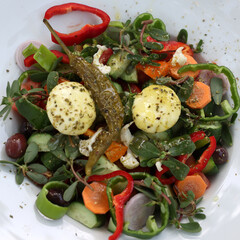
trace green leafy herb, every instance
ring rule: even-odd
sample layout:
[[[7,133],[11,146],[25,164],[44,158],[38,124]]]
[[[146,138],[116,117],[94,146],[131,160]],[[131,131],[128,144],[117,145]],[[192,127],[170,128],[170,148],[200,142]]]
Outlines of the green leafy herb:
[[[183,84],[180,88],[180,89],[177,94],[181,102],[185,102],[190,96],[193,88],[194,79],[191,77],[189,77]]]
[[[161,29],[155,28],[151,28],[151,30],[147,33],[149,33],[151,37],[158,41],[169,41],[170,37],[168,33],[165,31]]]
[[[222,79],[217,77],[213,77],[211,80],[210,84],[211,94],[214,101],[216,105],[220,105],[220,104],[222,100],[223,92],[223,83]]]
[[[63,198],[65,201],[70,201],[73,197],[75,193],[77,187],[78,181],[76,181],[73,183],[64,191]]]
[[[189,167],[185,164],[175,159],[176,158],[169,157],[168,160],[162,162],[162,164],[169,168],[169,169],[174,176],[179,180],[183,180],[187,175],[189,171]]]
[[[25,163],[29,163],[33,161],[37,156],[38,154],[39,148],[37,144],[33,142],[31,142],[28,146],[24,155],[24,161]]]
[[[59,77],[59,73],[55,71],[51,71],[48,75],[47,80],[47,88],[49,94],[53,88],[58,84]]]
[[[178,37],[177,35],[177,40],[180,42],[182,42],[186,44],[188,39],[188,33],[186,29],[181,29],[179,32]]]
[[[48,180],[47,177],[41,174],[34,172],[27,171],[26,174],[28,177],[38,184],[44,185],[43,184],[47,183]]]

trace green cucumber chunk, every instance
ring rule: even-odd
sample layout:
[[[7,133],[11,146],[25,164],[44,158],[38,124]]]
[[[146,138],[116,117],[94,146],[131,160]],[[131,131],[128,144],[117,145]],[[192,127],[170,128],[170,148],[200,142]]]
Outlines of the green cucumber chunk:
[[[72,202],[68,208],[68,210],[66,214],[73,219],[81,223],[87,227],[90,228],[94,228],[99,227],[103,225],[105,221],[105,215],[97,214],[95,214],[88,209],[87,209],[83,203],[79,202]]]
[[[49,140],[53,137],[50,134],[46,133],[36,133],[32,134],[28,140],[28,144],[31,144],[29,143],[33,142],[37,144],[39,148],[39,152],[49,152],[50,150],[48,146],[48,144]]]
[[[94,172],[92,174],[104,175],[105,174],[110,173],[117,170],[120,170],[120,168],[116,165],[115,164],[110,162],[104,155],[102,155],[94,166],[92,171]]]
[[[110,71],[109,75],[115,79],[119,78],[125,71],[130,63],[132,61],[128,59],[127,56],[129,53],[125,51],[121,50],[116,53],[112,54],[107,63],[107,65],[111,67],[111,71]]]
[[[206,166],[202,171],[204,174],[209,176],[210,175],[214,175],[218,173],[219,171],[219,170],[212,157],[211,157],[208,162]]]

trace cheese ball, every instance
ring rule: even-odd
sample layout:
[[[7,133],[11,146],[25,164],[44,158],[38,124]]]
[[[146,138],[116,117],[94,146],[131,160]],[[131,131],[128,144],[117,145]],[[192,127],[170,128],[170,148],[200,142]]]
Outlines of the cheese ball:
[[[153,133],[162,132],[167,130],[173,126],[178,120],[181,112],[181,103],[178,97],[174,91],[170,88],[162,85],[151,85],[142,90],[142,92],[136,95],[134,101],[132,109],[133,119],[137,127],[142,130],[149,133]]]
[[[50,93],[47,102],[46,108],[49,119],[55,129],[56,129],[61,133],[67,135],[79,135],[84,133],[91,126],[94,121],[96,117],[95,104],[88,91],[83,85],[77,82],[71,82],[67,81],[59,84],[54,87]]]

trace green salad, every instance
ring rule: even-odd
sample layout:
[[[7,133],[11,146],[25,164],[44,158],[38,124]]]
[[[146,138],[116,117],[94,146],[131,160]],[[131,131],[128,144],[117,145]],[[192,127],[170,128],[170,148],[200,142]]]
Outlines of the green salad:
[[[228,147],[233,145],[230,128],[234,125],[240,105],[240,101],[235,77],[229,68],[208,62],[199,63],[197,55],[202,52],[204,42],[200,39],[196,46],[188,43],[188,31],[181,28],[175,37],[170,36],[163,21],[149,13],[142,13],[134,19],[130,19],[125,22],[111,20],[107,13],[99,9],[76,3],[67,3],[49,8],[45,13],[43,23],[55,44],[50,47],[30,41],[21,52],[22,60],[16,62],[25,69],[18,79],[7,85],[6,94],[2,99],[0,115],[5,120],[12,110],[21,116],[20,130],[6,140],[5,147],[6,153],[12,160],[0,160],[1,164],[11,164],[15,166],[16,183],[20,185],[26,177],[39,187],[39,193],[36,199],[36,206],[40,213],[50,219],[59,219],[67,215],[89,228],[107,226],[111,240],[117,239],[123,234],[142,239],[152,238],[171,225],[181,230],[195,233],[201,231],[200,222],[205,219],[204,208],[198,205],[210,185],[210,182],[228,160]],[[65,14],[72,11],[88,12],[101,18],[101,23],[94,25],[87,24],[77,31],[69,34],[61,33],[53,29],[48,20],[56,15]],[[229,102],[230,96],[233,103]]]

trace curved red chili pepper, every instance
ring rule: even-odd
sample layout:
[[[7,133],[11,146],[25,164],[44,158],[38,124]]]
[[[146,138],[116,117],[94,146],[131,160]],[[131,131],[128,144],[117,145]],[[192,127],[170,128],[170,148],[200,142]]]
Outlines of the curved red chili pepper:
[[[172,56],[176,50],[180,47],[184,47],[183,51],[182,52],[189,55],[193,56],[193,51],[190,47],[190,46],[184,43],[176,41],[166,41],[168,42],[161,41],[160,43],[164,46],[162,50],[154,50],[155,53],[169,53],[169,55],[172,51]],[[158,41],[149,36],[147,38],[147,42],[158,42]]]
[[[52,7],[47,10],[45,14],[44,18],[48,20],[54,16],[56,15],[60,15],[68,13],[73,11],[88,12],[96,15],[101,18],[102,22],[102,23],[95,25],[93,25],[87,24],[80,29],[80,30],[67,34],[61,33],[56,31],[56,32],[63,42],[68,46],[75,45],[73,44],[78,44],[87,39],[96,37],[105,31],[110,21],[110,18],[108,14],[103,11],[99,9],[88,6],[82,4],[74,3],[65,3],[67,4],[57,5]],[[52,34],[52,40],[53,42],[58,44],[58,43]]]
[[[124,222],[123,210],[125,202],[128,200],[132,192],[134,184],[132,176],[128,173],[124,171],[120,170],[107,174],[103,175],[93,175],[88,178],[88,182],[93,181],[103,181],[110,178],[118,176],[122,176],[126,178],[128,182],[127,186],[121,193],[114,196],[113,199],[113,203],[115,207],[115,211],[117,224],[115,232],[109,238],[109,240],[116,240],[120,235],[122,233]]]
[[[67,64],[69,64],[69,59],[67,55],[57,50],[51,50],[52,54],[53,52],[57,58],[63,57],[62,58],[61,62]],[[29,56],[24,59],[24,65],[27,67],[31,67],[32,65],[37,63],[37,62],[34,58],[33,56],[35,55],[33,54]]]

